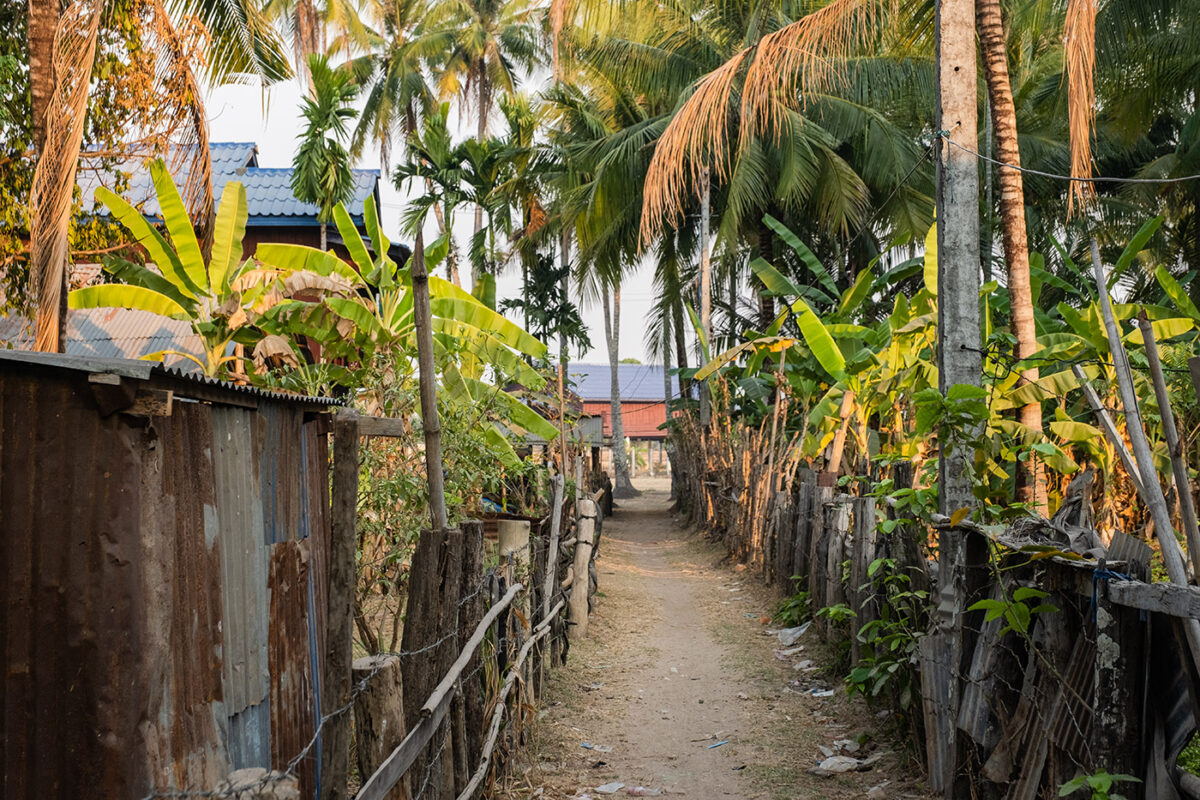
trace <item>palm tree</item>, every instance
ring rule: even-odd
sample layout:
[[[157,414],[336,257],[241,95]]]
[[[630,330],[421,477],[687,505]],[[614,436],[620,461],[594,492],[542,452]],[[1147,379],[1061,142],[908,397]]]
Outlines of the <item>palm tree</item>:
[[[64,8],[55,0],[29,0],[27,25],[34,146],[37,161],[30,201],[30,272],[38,294],[36,349],[60,352],[65,344],[68,225],[98,35],[107,4],[100,0],[90,3],[77,0]],[[212,214],[211,164],[202,95],[176,23],[183,19],[196,19],[210,34],[208,78],[216,84],[234,75],[253,75],[268,83],[289,73],[278,40],[252,0],[183,0],[168,7],[163,0],[154,0],[149,9],[150,47],[160,55],[165,68],[158,71],[154,80],[174,83],[166,105],[183,108],[181,114],[193,127],[186,147],[177,148],[193,161],[189,173],[193,180],[187,198],[200,228],[206,231]]]
[[[318,204],[321,250],[327,249],[326,235],[328,222],[332,221],[334,208],[349,199],[353,191],[353,179],[350,167],[351,157],[343,142],[349,135],[349,123],[355,114],[352,102],[356,92],[350,73],[331,69],[325,56],[315,55],[309,58],[308,64],[314,92],[302,100],[301,109],[306,123],[293,164],[294,168],[291,185],[294,195],[301,201]]]
[[[976,22],[987,87],[996,159],[1013,167],[1000,167],[996,178],[999,191],[1000,219],[1008,281],[1012,329],[1015,338],[1018,359],[1030,359],[1038,350],[1033,305],[1025,214],[1025,204],[1016,113],[1009,76],[1007,39],[999,0],[976,0]],[[1044,514],[1047,500],[1045,482],[1039,461],[1032,458],[1026,462],[1018,462],[1018,500],[1030,503]],[[1042,428],[1042,410],[1040,402],[1031,402],[1021,407],[1018,421],[1031,430],[1040,432]],[[1022,383],[1038,380],[1038,369],[1031,361],[1022,370]]]
[[[537,23],[538,8],[529,0],[441,0],[435,12],[436,25],[452,30],[452,44],[436,70],[438,86],[443,96],[458,96],[466,107],[473,105],[476,118],[476,135],[479,140],[486,139],[489,128],[489,119],[497,94],[513,94],[520,82],[520,70],[530,71],[541,58],[541,48]],[[476,206],[474,231],[478,233],[483,225],[483,207]]]

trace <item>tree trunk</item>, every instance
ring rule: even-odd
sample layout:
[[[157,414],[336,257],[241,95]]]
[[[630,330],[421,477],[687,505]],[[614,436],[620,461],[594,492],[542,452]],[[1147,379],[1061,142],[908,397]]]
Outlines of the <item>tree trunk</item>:
[[[759,324],[761,330],[766,330],[774,320],[775,314],[774,299],[763,292],[758,292]],[[758,241],[759,256],[769,263],[773,262],[773,233],[765,223],[759,222]],[[752,280],[757,281],[757,277]]]
[[[620,287],[613,286],[611,292],[611,303],[608,288],[602,286],[602,294],[606,342],[609,356],[610,370],[610,388],[611,434],[614,472],[613,481],[615,497],[631,497],[637,494],[629,476],[629,467],[624,446],[624,436],[618,372],[619,355]]]
[[[681,298],[676,297],[672,304],[671,312],[673,316],[673,334],[675,339],[677,367],[681,370],[686,370],[689,364],[687,356],[686,338],[683,315],[683,307]],[[684,398],[691,398],[691,381],[681,376],[679,380],[680,396]]]
[[[709,221],[710,215],[710,181],[708,169],[703,169],[701,174],[700,263],[700,317],[702,334],[705,340],[701,347],[708,347],[709,358],[714,351],[712,340],[711,305],[712,272],[711,267],[711,247]],[[706,380],[700,386],[700,425],[706,429],[710,421],[711,401],[709,386]]]
[[[62,33],[51,45],[52,83],[44,116],[43,146],[39,151],[30,200],[30,272],[37,289],[37,307],[35,349],[44,352],[64,352],[69,274],[69,229],[73,192],[82,139],[99,24],[103,7],[101,0],[77,0],[64,11]]]
[[[41,154],[45,140],[46,130],[46,114],[54,86],[53,66],[54,38],[59,18],[60,0],[28,0],[27,35],[29,50],[33,146],[36,153]]]
[[[477,140],[482,143],[487,136],[488,124],[488,116],[490,109],[490,94],[486,76],[486,65],[478,65],[477,70],[477,101],[478,105],[477,112],[478,116],[477,123]],[[477,236],[483,227],[483,206],[477,203],[475,208],[474,225],[474,232]],[[474,273],[473,267],[473,285],[479,281],[479,275]]]
[[[1017,343],[1017,357],[1022,360],[1031,357],[1037,349],[1030,277],[1022,176],[1017,169],[999,167],[996,181],[999,189],[1001,225],[1010,296],[1012,327]],[[987,85],[992,126],[997,159],[1003,163],[1020,166],[1020,157],[1016,116],[1008,70],[1006,40],[999,0],[976,0],[976,21]],[[1017,462],[1017,496],[1020,501],[1030,503],[1041,513],[1046,513],[1046,490],[1041,461],[1031,458],[1028,462]],[[1042,431],[1041,403],[1031,403],[1019,409],[1019,422],[1035,431]],[[1039,379],[1037,367],[1022,369],[1021,384]]]
[[[430,516],[434,533],[440,535],[447,525],[440,429],[437,405],[437,376],[434,362],[428,277],[425,265],[423,235],[418,229],[414,245],[411,275],[413,286],[413,314],[418,353],[418,376],[428,484],[430,495]]]

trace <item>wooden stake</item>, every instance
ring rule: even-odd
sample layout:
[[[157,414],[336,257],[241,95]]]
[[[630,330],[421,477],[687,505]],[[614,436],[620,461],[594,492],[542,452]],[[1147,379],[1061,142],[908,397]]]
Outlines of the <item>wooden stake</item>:
[[[434,362],[428,275],[425,263],[423,232],[418,229],[412,257],[412,271],[414,324],[417,342],[421,412],[424,433],[427,476],[430,494],[430,511],[433,533],[438,534],[446,529],[447,523],[439,421],[437,406],[437,378]]]
[[[333,425],[334,438],[330,516],[331,532],[325,663],[322,687],[324,714],[330,713],[350,702],[353,653],[353,604],[356,586],[355,567],[359,450],[358,413],[351,408],[337,413]],[[322,800],[340,800],[347,797],[347,781],[349,770],[350,718],[343,714],[327,722],[322,745]]]
[[[1169,449],[1176,489],[1179,499],[1182,520],[1194,577],[1200,578],[1200,530],[1197,525],[1197,516],[1191,491],[1188,467],[1184,458],[1182,442],[1179,437],[1166,385],[1154,332],[1144,308],[1139,312],[1139,326],[1143,334],[1143,340],[1166,441]]]
[[[589,575],[589,567],[591,559],[594,529],[597,511],[596,503],[588,498],[580,499],[581,514],[575,552],[574,567],[575,580],[571,588],[569,603],[569,621],[568,634],[570,639],[579,639],[586,638],[588,630],[588,598],[590,586]]]
[[[1107,289],[1105,271],[1100,259],[1097,242],[1093,237],[1091,244],[1092,261],[1103,316],[1125,414],[1128,435],[1142,476],[1148,504],[1166,570],[1172,583],[1183,585],[1188,583],[1183,555],[1172,526],[1168,509],[1156,474],[1152,455],[1143,426],[1135,392],[1128,360],[1115,319]],[[1184,620],[1183,625],[1194,664],[1200,665],[1200,623],[1195,620]]]
[[[356,684],[364,682],[362,691],[355,697],[353,714],[358,768],[360,775],[371,776],[404,738],[405,731],[401,682],[400,659],[396,655],[382,654],[356,659],[353,663],[353,676]],[[401,781],[387,796],[392,800],[407,800],[409,793]]]
[[[541,620],[548,618],[551,605],[551,600],[557,580],[557,570],[563,501],[564,477],[560,474],[552,478],[553,492],[551,510],[550,540],[547,555],[542,597]]]
[[[1128,450],[1113,421],[1095,391],[1087,380],[1085,373],[1078,365],[1073,365],[1072,370],[1074,375],[1083,382],[1082,388],[1086,399],[1096,416],[1110,442],[1113,446],[1138,494],[1144,502],[1148,502],[1140,471]]]

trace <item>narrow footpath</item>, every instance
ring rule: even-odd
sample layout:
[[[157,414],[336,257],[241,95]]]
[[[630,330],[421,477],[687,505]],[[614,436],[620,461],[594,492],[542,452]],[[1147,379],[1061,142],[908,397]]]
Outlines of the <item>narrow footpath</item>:
[[[873,712],[861,701],[847,699],[839,677],[823,671],[833,654],[809,633],[786,653],[775,636],[766,634],[779,599],[755,574],[724,562],[720,549],[678,526],[670,514],[667,480],[642,480],[640,498],[624,501],[605,523],[597,562],[599,586],[587,639],[573,645],[566,667],[553,670],[529,749],[498,796],[564,799],[639,796],[674,796],[694,798],[924,798],[918,767],[887,730],[891,717]],[[870,761],[870,769],[822,777],[807,772],[824,757],[842,753]]]

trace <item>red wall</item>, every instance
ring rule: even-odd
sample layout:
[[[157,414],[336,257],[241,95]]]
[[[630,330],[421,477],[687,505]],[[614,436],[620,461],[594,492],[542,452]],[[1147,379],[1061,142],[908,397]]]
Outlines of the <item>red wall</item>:
[[[665,402],[641,401],[624,401],[622,405],[622,418],[625,437],[629,438],[663,440],[666,432],[658,427],[666,422]],[[606,437],[611,435],[611,405],[608,401],[596,402],[584,401],[583,406],[584,414],[601,416],[603,420],[603,432]]]

